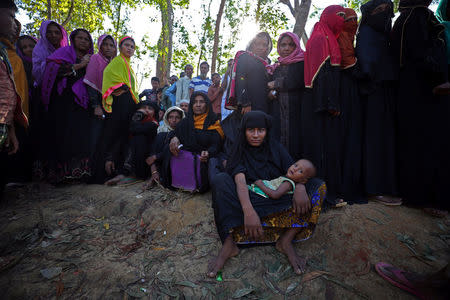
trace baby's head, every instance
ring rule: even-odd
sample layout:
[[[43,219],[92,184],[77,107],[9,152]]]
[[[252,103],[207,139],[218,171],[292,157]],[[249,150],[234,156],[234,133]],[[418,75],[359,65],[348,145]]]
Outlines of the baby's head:
[[[290,166],[287,172],[286,177],[292,180],[297,183],[300,183],[305,184],[308,180],[316,175],[316,169],[312,162],[306,159],[301,159]]]

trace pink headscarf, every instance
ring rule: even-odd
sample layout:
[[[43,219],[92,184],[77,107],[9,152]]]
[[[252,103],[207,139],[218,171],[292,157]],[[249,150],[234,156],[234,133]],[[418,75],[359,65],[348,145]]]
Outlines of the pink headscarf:
[[[101,52],[101,46],[103,42],[106,37],[110,37],[112,40],[117,50],[117,44],[114,38],[110,35],[104,34],[99,37],[97,45],[99,50],[97,54],[93,55],[90,59],[83,82],[99,92],[102,93],[103,72],[104,70],[111,60],[105,57]]]
[[[279,55],[280,51],[279,47],[280,41],[286,36],[290,36],[293,41],[295,45],[296,46],[294,51],[289,55],[285,57],[278,57],[278,59],[277,63],[270,65],[266,66],[267,71],[269,74],[273,74],[276,68],[281,65],[286,65],[302,61],[304,60],[304,51],[301,49],[300,42],[298,35],[292,32],[285,32],[280,35],[280,36],[277,43],[277,51]]]

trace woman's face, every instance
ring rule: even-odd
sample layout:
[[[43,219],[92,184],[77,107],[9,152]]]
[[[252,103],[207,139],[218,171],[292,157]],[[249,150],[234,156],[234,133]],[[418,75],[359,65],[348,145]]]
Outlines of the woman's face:
[[[135,51],[135,45],[133,41],[129,39],[126,39],[122,44],[120,48],[120,52],[126,57],[129,58],[133,56]]]
[[[387,3],[385,3],[378,5],[371,13],[371,15],[374,15],[382,12],[386,10],[389,6]]]
[[[174,129],[181,120],[181,113],[178,111],[173,111],[167,115],[167,121],[170,127]]]
[[[20,48],[23,54],[31,59],[33,50],[36,44],[37,43],[33,40],[29,38],[22,38],[20,42]]]
[[[290,36],[284,36],[280,41],[278,45],[280,50],[280,56],[283,57],[283,58],[288,56],[295,50],[296,46],[294,42]]]
[[[249,145],[255,147],[259,147],[263,142],[267,133],[267,132],[266,128],[246,128],[246,133],[245,131],[247,141]]]
[[[91,47],[91,41],[90,37],[86,31],[80,30],[76,35],[74,38],[74,43],[75,49],[76,49],[82,52],[88,52]]]
[[[103,41],[101,45],[101,49],[100,50],[103,55],[108,58],[111,58],[115,56],[116,54],[116,49],[115,45],[111,39],[112,38],[106,37]]]
[[[255,39],[252,45],[252,52],[256,55],[262,58],[266,58],[268,53],[268,48],[269,44],[267,40],[263,38],[259,38],[259,37]]]
[[[62,33],[58,25],[51,23],[53,24],[48,25],[46,33],[46,37],[49,42],[56,48],[59,48],[62,38]]]
[[[202,95],[198,95],[194,98],[193,107],[193,111],[194,115],[200,115],[206,113],[206,103],[205,99]]]

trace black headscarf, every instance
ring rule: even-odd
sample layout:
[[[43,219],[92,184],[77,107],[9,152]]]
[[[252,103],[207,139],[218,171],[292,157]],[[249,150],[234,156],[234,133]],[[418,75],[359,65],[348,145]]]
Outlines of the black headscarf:
[[[203,130],[208,130],[209,127],[218,121],[218,117],[213,111],[210,100],[206,94],[202,92],[197,91],[192,94],[190,98],[188,113],[186,117],[178,124],[175,130],[175,134],[180,140],[181,144],[183,144],[183,149],[193,152],[198,152],[202,150],[199,144],[197,143],[195,134],[194,133],[195,128],[194,125],[194,119],[193,106],[194,100],[196,96],[200,95],[204,98],[206,105],[206,113],[207,115],[203,125]]]
[[[227,172],[232,176],[240,173],[244,173],[248,182],[253,182],[259,179],[265,179],[270,180],[286,174],[288,168],[293,162],[290,156],[280,143],[275,140],[271,137],[272,121],[271,117],[262,111],[252,111],[245,114],[242,119],[237,140],[234,146],[231,156],[227,163]],[[257,147],[250,146],[247,141],[246,136],[246,128],[266,128],[266,136],[262,144]]]
[[[147,101],[142,101],[137,105],[137,109],[139,109],[143,107],[144,106],[148,106],[152,108],[153,108],[154,112],[154,116],[155,120],[159,120],[159,114],[160,108],[157,103],[152,101],[146,100]]]
[[[366,82],[362,81],[361,89],[364,94],[368,94],[372,92],[377,82],[393,80],[397,79],[398,69],[394,61],[392,52],[390,46],[390,33],[392,25],[393,9],[393,4],[391,0],[372,0],[361,6],[362,19],[356,39],[356,53],[361,71]],[[374,15],[370,15],[376,7],[385,3],[390,6],[384,11]]]

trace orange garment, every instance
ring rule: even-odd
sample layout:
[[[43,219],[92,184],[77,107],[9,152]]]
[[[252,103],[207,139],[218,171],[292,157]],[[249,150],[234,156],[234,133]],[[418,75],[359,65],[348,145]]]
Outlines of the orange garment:
[[[195,116],[194,114],[194,126],[196,129],[203,130],[203,126],[205,121],[208,114],[208,112],[205,113],[200,115]],[[207,130],[215,130],[218,132],[222,139],[224,138],[224,133],[221,127],[220,122],[218,119],[216,122],[207,128]]]
[[[355,65],[357,60],[355,56],[354,40],[358,25],[357,20],[357,15],[354,10],[349,8],[345,8],[345,17],[343,30],[338,38],[338,41],[341,53],[341,68],[344,69],[351,67]]]
[[[13,72],[13,74],[16,90],[21,100],[22,104],[22,109],[27,118],[29,117],[29,94],[27,78],[25,70],[22,59],[17,55],[15,47],[9,40],[2,38],[0,40],[7,48],[7,52],[8,56]]]

